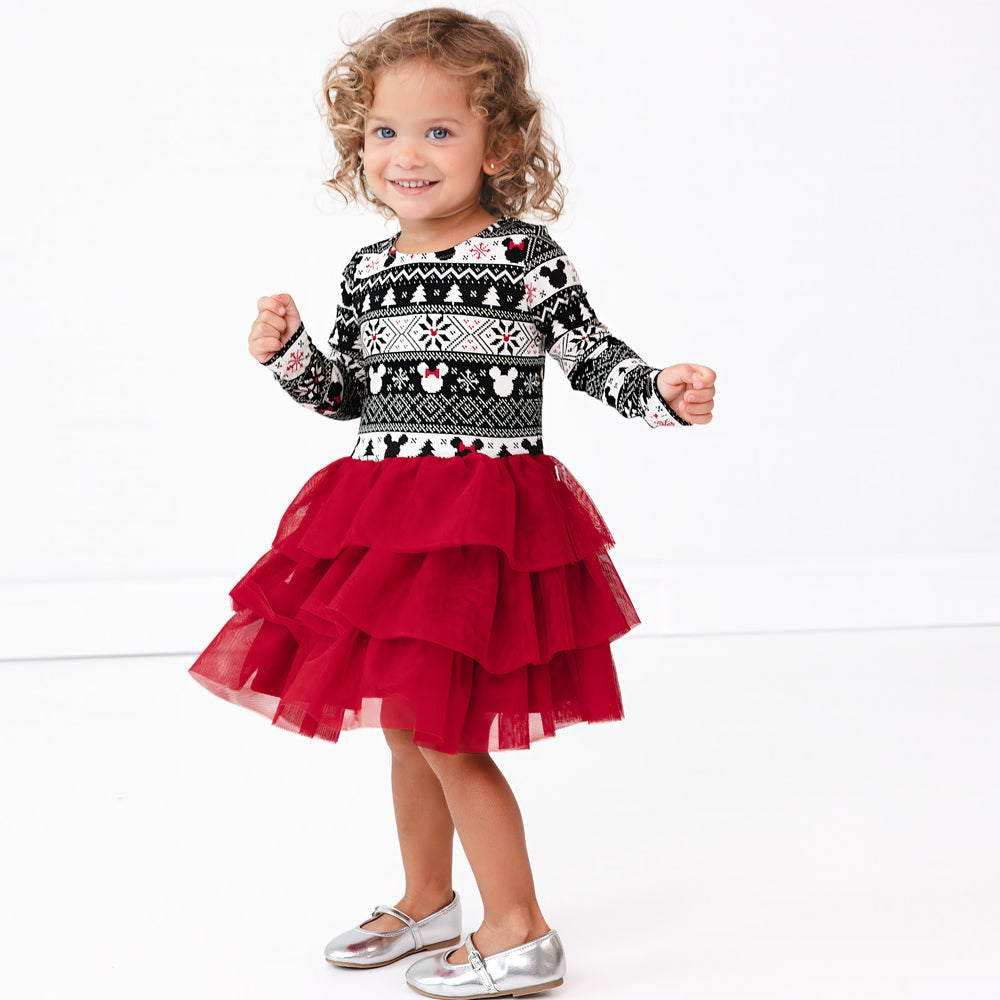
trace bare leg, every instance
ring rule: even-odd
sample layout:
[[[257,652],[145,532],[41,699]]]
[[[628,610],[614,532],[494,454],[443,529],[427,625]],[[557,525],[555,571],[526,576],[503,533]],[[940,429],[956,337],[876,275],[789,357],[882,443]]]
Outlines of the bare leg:
[[[474,945],[485,956],[498,953],[539,938],[550,931],[538,906],[526,846],[522,816],[510,786],[489,754],[446,754],[425,749],[421,751],[439,780],[448,807],[479,888],[484,907],[484,922],[475,933]],[[456,965],[467,961],[467,951],[462,945],[450,960]]]
[[[439,780],[419,749],[412,743],[412,732],[401,730],[385,730],[384,734],[392,755],[391,779],[395,817],[405,876],[405,893],[396,907],[414,919],[421,920],[447,905],[453,897],[452,882],[453,843],[455,829]],[[362,925],[371,930],[393,930],[403,925],[394,916],[382,915]]]

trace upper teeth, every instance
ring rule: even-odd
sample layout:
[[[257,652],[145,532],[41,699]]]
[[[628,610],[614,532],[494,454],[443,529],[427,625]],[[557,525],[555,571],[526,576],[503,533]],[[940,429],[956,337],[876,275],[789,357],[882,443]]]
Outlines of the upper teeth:
[[[414,181],[398,180],[393,182],[397,184],[397,185],[409,188],[428,186],[432,182],[426,181]]]

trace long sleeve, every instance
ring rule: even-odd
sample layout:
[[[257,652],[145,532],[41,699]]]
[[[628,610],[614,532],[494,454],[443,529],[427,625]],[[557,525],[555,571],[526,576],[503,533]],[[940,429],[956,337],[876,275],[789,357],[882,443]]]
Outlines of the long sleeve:
[[[536,326],[544,337],[545,349],[558,363],[567,376],[572,387],[606,403],[626,417],[641,417],[651,426],[690,425],[668,406],[656,389],[656,378],[660,370],[648,364],[624,342],[612,335],[598,319],[590,305],[574,265],[545,230],[541,230],[525,263],[525,290]]]
[[[354,419],[360,416],[368,393],[368,381],[361,359],[360,330],[353,286],[357,254],[344,269],[341,287],[341,301],[329,342],[331,352],[329,356],[317,349],[302,324],[284,346],[265,363],[283,389],[301,405],[332,419]]]

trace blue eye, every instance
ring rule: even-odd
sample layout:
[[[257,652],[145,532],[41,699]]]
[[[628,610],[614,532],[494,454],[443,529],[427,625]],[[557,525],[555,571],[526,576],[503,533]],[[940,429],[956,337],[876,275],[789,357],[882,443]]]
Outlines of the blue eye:
[[[387,126],[383,126],[375,129],[375,134],[378,138],[387,139],[395,137],[395,133],[394,130]]]
[[[429,135],[432,139],[442,140],[448,137],[451,133],[447,128],[441,127],[435,127],[430,130]]]

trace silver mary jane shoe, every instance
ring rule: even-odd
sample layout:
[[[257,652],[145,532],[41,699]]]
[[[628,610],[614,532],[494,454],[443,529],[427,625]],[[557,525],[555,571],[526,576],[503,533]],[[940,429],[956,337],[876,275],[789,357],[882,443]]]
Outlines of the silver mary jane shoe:
[[[471,933],[466,940],[469,963],[453,965],[446,960],[450,952],[424,958],[411,965],[405,974],[408,985],[418,993],[431,998],[460,998],[464,1000],[491,1000],[501,996],[521,997],[562,986],[565,972],[565,957],[561,940],[554,930],[540,938],[484,959],[474,947]]]
[[[395,907],[380,905],[373,910],[371,919],[386,913],[403,922],[405,926],[391,931],[372,931],[360,925],[332,939],[324,949],[325,959],[335,965],[353,968],[375,968],[385,966],[418,952],[457,945],[461,939],[461,905],[457,893],[448,905],[420,921],[416,921]]]

